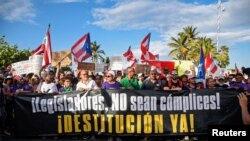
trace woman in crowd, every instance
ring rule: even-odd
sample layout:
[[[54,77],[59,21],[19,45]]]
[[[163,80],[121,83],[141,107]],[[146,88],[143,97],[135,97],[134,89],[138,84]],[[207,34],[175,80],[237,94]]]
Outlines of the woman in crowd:
[[[15,95],[21,94],[22,93],[29,94],[33,92],[33,89],[31,85],[22,77],[21,77],[17,79],[16,82],[16,90]]]
[[[38,91],[39,91],[41,87],[41,83],[40,79],[38,75],[33,75],[31,79],[31,83],[33,90],[34,93],[38,93]]]
[[[180,79],[182,83],[182,89],[186,90],[189,89],[190,80],[191,78],[188,79],[188,76],[184,74],[180,77]]]
[[[107,81],[102,84],[102,89],[120,89],[120,83],[115,80],[115,75],[114,71],[108,71],[106,77],[107,77]]]
[[[86,70],[81,70],[80,73],[80,81],[77,83],[76,90],[79,91],[89,90],[98,89],[98,87],[95,82],[94,80],[90,79],[89,78],[88,71]]]
[[[6,109],[6,115],[7,113],[6,120],[5,129],[4,133],[8,135],[10,135],[10,132],[13,124],[13,120],[14,104],[14,95],[16,91],[16,86],[14,85],[12,76],[7,76],[6,80],[5,84],[6,82],[5,88],[4,86],[4,90],[3,92],[5,97],[6,103],[5,105]]]

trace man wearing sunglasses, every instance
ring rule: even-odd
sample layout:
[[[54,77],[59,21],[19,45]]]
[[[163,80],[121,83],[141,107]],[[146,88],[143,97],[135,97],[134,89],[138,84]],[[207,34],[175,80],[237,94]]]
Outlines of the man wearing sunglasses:
[[[151,70],[150,73],[149,78],[145,80],[144,81],[142,85],[142,89],[147,90],[160,90],[162,89],[162,85],[161,85],[160,81],[157,80],[157,71],[155,70]]]

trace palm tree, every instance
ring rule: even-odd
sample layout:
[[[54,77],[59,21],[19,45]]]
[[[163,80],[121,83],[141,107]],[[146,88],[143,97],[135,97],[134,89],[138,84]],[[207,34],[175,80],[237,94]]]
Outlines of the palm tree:
[[[201,46],[203,47],[204,55],[205,56],[210,52],[212,55],[213,56],[217,55],[217,51],[215,45],[215,44],[212,40],[211,38],[206,38],[206,36],[204,37],[199,37],[197,42],[199,47]]]
[[[197,37],[197,36],[199,32],[196,31],[196,27],[189,26],[184,28],[183,27],[183,32],[178,33],[178,34],[177,38],[171,37],[171,42],[167,45],[173,49],[168,55],[173,57],[174,59],[179,60],[191,60],[196,66],[199,62],[200,54],[200,48],[202,47],[204,52],[204,56],[205,56],[210,52],[214,59],[218,61],[220,66],[222,67],[226,67],[229,63],[229,57],[228,55],[229,51],[227,46],[225,46],[221,47],[222,52],[219,54],[216,49],[215,44],[212,40],[211,38],[207,38],[206,36],[202,37]]]
[[[228,53],[229,55],[229,49],[226,45],[222,45],[224,46],[221,46],[221,50],[220,54],[217,55],[216,58],[219,62],[219,66],[222,68],[224,68],[231,63],[228,61],[230,60],[229,57]]]
[[[91,43],[92,58],[92,62],[97,63],[99,59],[101,60],[105,60],[103,55],[105,55],[105,54],[104,50],[100,50],[100,45],[101,47],[100,43],[99,46],[96,41],[95,41]]]
[[[171,37],[172,42],[168,44],[169,47],[174,48],[171,52],[170,50],[169,56],[175,56],[176,59],[181,60],[187,60],[187,57],[189,49],[186,44],[187,44],[187,37],[184,33],[180,33],[179,32],[178,37],[177,39],[173,37]]]
[[[102,63],[106,64],[106,65],[109,69],[110,64],[110,60],[109,57],[106,57],[106,58],[102,60]]]
[[[191,41],[196,39],[196,37],[199,33],[200,32],[196,32],[196,30],[197,28],[192,26],[188,26],[183,28],[184,32],[184,33],[187,37],[188,41],[191,42]]]
[[[216,56],[217,54],[215,45],[212,40],[211,38],[206,38],[206,36],[204,37],[198,37],[194,43],[192,47],[190,52],[188,54],[188,59],[193,61],[195,65],[196,64],[200,63],[199,62],[200,50],[201,46],[203,48],[204,56],[206,57],[209,52],[210,52],[212,56]]]

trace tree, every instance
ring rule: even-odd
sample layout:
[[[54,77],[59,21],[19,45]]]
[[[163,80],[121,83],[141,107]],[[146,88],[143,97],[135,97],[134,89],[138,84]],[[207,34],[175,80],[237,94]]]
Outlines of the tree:
[[[13,63],[25,60],[29,60],[28,59],[31,54],[29,50],[30,49],[18,50],[18,46],[16,45],[10,46],[8,42],[6,42],[4,38],[6,37],[4,36],[3,35],[0,39],[0,66],[7,66]]]
[[[110,61],[109,57],[105,57],[107,58],[102,61],[104,63],[109,67],[110,63]]]
[[[179,32],[178,37],[177,39],[173,37],[171,37],[172,42],[168,44],[170,46],[168,47],[175,48],[168,54],[171,56],[176,56],[174,57],[178,60],[187,60],[187,56],[189,49],[187,46],[187,36],[185,34],[181,33],[180,34]]]
[[[101,47],[100,43],[99,46],[96,41],[95,41],[91,43],[92,58],[92,62],[97,63],[100,58],[100,61],[106,60],[105,59],[102,55],[106,55],[105,54],[104,50],[100,50],[100,45]]]
[[[224,68],[231,63],[228,61],[230,60],[229,57],[229,48],[227,46],[223,45],[222,47],[221,45],[221,51],[216,57],[217,61],[219,62],[218,65],[223,68]]]
[[[183,32],[187,37],[188,41],[191,42],[191,41],[196,39],[196,35],[197,36],[199,32],[196,32],[197,27],[196,29],[196,27],[188,26],[183,28],[184,32]]]
[[[230,64],[229,63],[229,50],[227,46],[222,46],[221,49],[221,53],[218,53],[216,49],[215,44],[211,38],[207,38],[206,36],[203,37],[198,35],[199,32],[196,31],[196,27],[189,26],[184,28],[183,27],[183,32],[178,33],[178,34],[177,38],[171,37],[171,42],[167,45],[174,50],[170,51],[169,56],[172,56],[174,59],[179,60],[189,60],[193,62],[194,62],[194,64],[198,65],[200,56],[200,48],[202,47],[204,52],[204,56],[205,56],[210,52],[213,57],[214,57],[215,61],[219,62],[219,66],[224,68],[225,67]]]

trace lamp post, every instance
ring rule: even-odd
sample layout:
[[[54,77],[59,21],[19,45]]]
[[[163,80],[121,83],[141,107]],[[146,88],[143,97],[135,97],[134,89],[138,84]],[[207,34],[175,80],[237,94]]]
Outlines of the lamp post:
[[[217,52],[220,52],[219,45],[219,41],[220,27],[221,13],[221,0],[218,0],[217,9],[217,37],[216,44]]]

